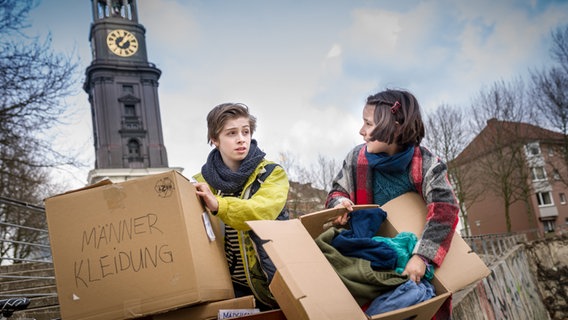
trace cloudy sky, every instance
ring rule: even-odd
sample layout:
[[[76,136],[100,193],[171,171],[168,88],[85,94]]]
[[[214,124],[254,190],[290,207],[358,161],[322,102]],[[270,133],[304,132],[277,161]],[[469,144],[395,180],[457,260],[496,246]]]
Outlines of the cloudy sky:
[[[206,141],[206,114],[215,105],[225,102],[243,102],[259,120],[255,137],[270,159],[278,161],[280,154],[285,153],[307,167],[320,155],[341,161],[350,148],[362,141],[358,133],[361,122],[361,111],[366,97],[386,88],[403,88],[415,93],[425,114],[442,104],[466,107],[479,90],[495,81],[527,76],[529,68],[541,68],[551,63],[549,53],[551,31],[568,22],[568,1],[514,0],[432,0],[428,1],[350,0],[271,1],[261,0],[138,0],[140,23],[145,26],[149,60],[162,70],[159,91],[164,137],[170,167],[182,167],[187,177],[199,171],[211,148]],[[61,150],[73,149],[81,151],[81,160],[89,165],[82,169],[58,171],[57,177],[65,177],[69,187],[80,187],[86,183],[87,173],[94,165],[94,150],[89,106],[86,95],[81,88],[85,70],[91,60],[88,36],[92,17],[90,0],[44,0],[32,13],[28,33],[46,35],[49,31],[53,38],[53,48],[59,52],[74,53],[80,58],[81,80],[76,83],[76,95],[67,99],[71,116],[65,125],[56,128],[54,141]]]

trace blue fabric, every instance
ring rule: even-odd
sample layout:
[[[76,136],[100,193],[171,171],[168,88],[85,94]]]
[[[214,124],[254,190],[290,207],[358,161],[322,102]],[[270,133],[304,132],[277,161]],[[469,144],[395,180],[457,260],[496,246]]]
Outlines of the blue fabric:
[[[408,307],[427,300],[435,296],[435,289],[429,281],[424,280],[417,284],[413,280],[409,280],[393,290],[382,294],[373,300],[365,312],[369,316],[371,316],[386,312]]]
[[[409,146],[404,150],[391,156],[386,153],[369,153],[365,148],[365,155],[368,161],[369,167],[374,168],[372,169],[388,172],[395,172],[406,171],[412,159],[414,152],[414,146]]]
[[[403,151],[391,156],[385,153],[380,153],[376,154],[370,153],[365,150],[365,155],[369,163],[369,167],[372,168],[373,176],[372,180],[373,190],[373,202],[377,204],[382,205],[404,193],[412,191],[416,191],[414,186],[410,179],[409,171],[412,158],[414,154],[414,147],[410,146]]]
[[[387,244],[397,252],[398,259],[397,260],[395,271],[400,274],[405,270],[406,265],[412,256],[414,248],[417,242],[417,237],[414,233],[408,232],[402,232],[391,238],[387,237],[375,236],[372,239],[379,242],[383,242]],[[431,264],[427,266],[425,274],[424,279],[428,280],[432,280],[434,275],[434,269]]]
[[[370,261],[371,267],[375,270],[394,270],[398,259],[396,251],[386,243],[373,240],[372,238],[377,232],[387,215],[385,211],[380,208],[371,208],[358,210],[350,213],[349,225],[350,229],[343,230],[332,240],[331,244],[339,252],[345,256],[365,259]]]

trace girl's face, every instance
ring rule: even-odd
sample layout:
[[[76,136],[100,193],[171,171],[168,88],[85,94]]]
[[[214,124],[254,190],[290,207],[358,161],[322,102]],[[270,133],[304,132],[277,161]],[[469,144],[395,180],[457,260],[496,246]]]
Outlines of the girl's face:
[[[373,142],[371,139],[371,133],[375,127],[374,116],[374,112],[376,107],[373,105],[365,105],[363,112],[363,125],[360,130],[359,133],[364,139],[366,143],[366,148],[369,153],[386,153],[390,155],[393,155],[398,152],[399,147],[395,144],[389,144],[375,140]]]
[[[231,119],[226,122],[217,139],[212,139],[212,142],[219,151],[225,164],[233,171],[237,171],[243,159],[248,155],[250,144],[252,137],[249,118],[244,117],[238,117],[240,118]]]

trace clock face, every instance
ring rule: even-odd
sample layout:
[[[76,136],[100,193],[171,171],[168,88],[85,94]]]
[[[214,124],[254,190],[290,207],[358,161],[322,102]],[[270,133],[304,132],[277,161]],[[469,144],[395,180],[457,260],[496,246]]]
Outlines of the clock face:
[[[138,48],[138,42],[135,36],[131,32],[121,29],[117,29],[110,32],[107,37],[107,44],[110,51],[117,55],[122,57],[126,57],[131,56],[137,52]]]

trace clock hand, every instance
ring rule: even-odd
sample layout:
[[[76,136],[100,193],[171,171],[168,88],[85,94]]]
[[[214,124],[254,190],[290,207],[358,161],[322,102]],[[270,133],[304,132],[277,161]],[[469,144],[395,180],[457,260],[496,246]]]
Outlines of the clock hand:
[[[122,37],[119,42],[118,45],[120,48],[124,48],[123,47],[125,41],[125,37]]]

